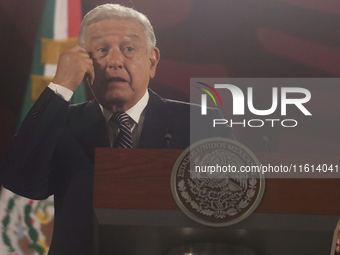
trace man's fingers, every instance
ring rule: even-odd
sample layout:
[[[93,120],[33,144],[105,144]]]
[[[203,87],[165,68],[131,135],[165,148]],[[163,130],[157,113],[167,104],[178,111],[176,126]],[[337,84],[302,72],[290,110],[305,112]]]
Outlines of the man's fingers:
[[[78,45],[75,46],[70,49],[70,51],[77,52],[82,52],[86,53],[86,50],[82,47]]]
[[[95,74],[94,69],[92,66],[91,76],[90,74],[91,80],[91,85],[93,85],[95,77]]]
[[[78,45],[77,45],[71,49],[75,50],[73,51],[79,52],[79,55],[85,58],[83,59],[90,64],[90,65],[87,70],[85,77],[88,82],[92,85],[93,85],[95,77],[95,74],[93,64],[93,56],[92,52],[87,52],[85,49]]]
[[[87,52],[89,58],[91,59],[92,63],[91,62],[92,68],[90,74],[91,79],[91,83],[89,84],[93,85],[95,77],[94,66],[93,53],[91,52]]]
[[[60,85],[70,89],[74,91],[78,87],[82,80],[87,80],[86,76],[88,76],[90,84],[94,84],[93,83],[95,76],[94,72],[93,61],[90,57],[86,50],[78,45],[66,51],[61,53],[59,58],[57,70],[56,74],[53,80],[53,82]]]
[[[87,81],[88,81],[90,85],[93,85],[95,77],[95,74],[93,66],[91,66],[86,73],[86,77],[85,77]]]
[[[95,78],[95,74],[93,65],[93,61],[92,60],[88,62],[87,65],[86,71],[84,76],[83,81],[89,83],[90,85],[94,85],[93,84]]]

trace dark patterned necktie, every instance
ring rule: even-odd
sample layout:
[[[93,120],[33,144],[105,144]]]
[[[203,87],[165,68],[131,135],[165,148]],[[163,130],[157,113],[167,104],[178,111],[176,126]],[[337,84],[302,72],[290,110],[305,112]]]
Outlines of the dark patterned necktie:
[[[129,126],[129,119],[130,119],[129,115],[124,112],[118,112],[111,118],[115,118],[114,119],[118,125],[119,129],[119,133],[116,139],[113,147],[118,148],[132,148],[132,137],[131,130]]]

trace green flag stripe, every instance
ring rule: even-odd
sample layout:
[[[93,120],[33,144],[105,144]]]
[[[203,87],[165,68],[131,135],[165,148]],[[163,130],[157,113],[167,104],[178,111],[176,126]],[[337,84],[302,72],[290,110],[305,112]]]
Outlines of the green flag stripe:
[[[53,38],[53,30],[54,14],[55,0],[46,0],[44,6],[35,42],[31,71],[31,74],[43,75],[44,71],[44,64],[42,64],[40,60],[41,58],[41,38]],[[29,76],[28,82],[20,115],[18,121],[17,127],[19,127],[21,123],[34,103],[31,99],[31,92],[32,82]]]
[[[33,54],[33,57],[31,70],[31,74],[38,75],[44,75],[44,65],[41,61],[41,38],[46,38],[53,39],[54,31],[54,22],[55,8],[56,0],[46,0],[44,6],[38,31],[36,38]],[[21,123],[34,103],[31,99],[31,95],[32,83],[31,77],[29,77],[28,81],[21,111],[18,121],[18,128]],[[81,84],[75,91],[71,101],[73,103],[80,103],[86,101],[86,94],[85,85]]]
[[[75,104],[85,102],[87,100],[86,95],[85,83],[83,81],[74,92],[73,96],[71,100],[72,103]]]

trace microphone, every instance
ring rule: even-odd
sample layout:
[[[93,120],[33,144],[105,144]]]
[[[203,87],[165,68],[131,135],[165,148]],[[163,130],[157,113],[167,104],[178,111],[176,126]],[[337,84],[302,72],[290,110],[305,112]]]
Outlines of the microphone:
[[[165,142],[165,149],[169,149],[170,141],[172,138],[171,134],[167,133],[169,134],[166,134],[164,138]]]
[[[269,141],[268,137],[264,135],[263,137],[262,135],[262,143],[265,149],[265,151],[268,151],[268,147]]]

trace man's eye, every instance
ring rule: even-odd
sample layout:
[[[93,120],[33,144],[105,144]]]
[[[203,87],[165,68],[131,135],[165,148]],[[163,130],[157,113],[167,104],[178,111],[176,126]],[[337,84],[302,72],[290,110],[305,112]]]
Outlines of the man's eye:
[[[108,50],[105,48],[100,48],[96,51],[101,52],[106,52]]]
[[[125,51],[129,51],[130,52],[134,50],[134,48],[130,47],[125,47],[124,49]]]

